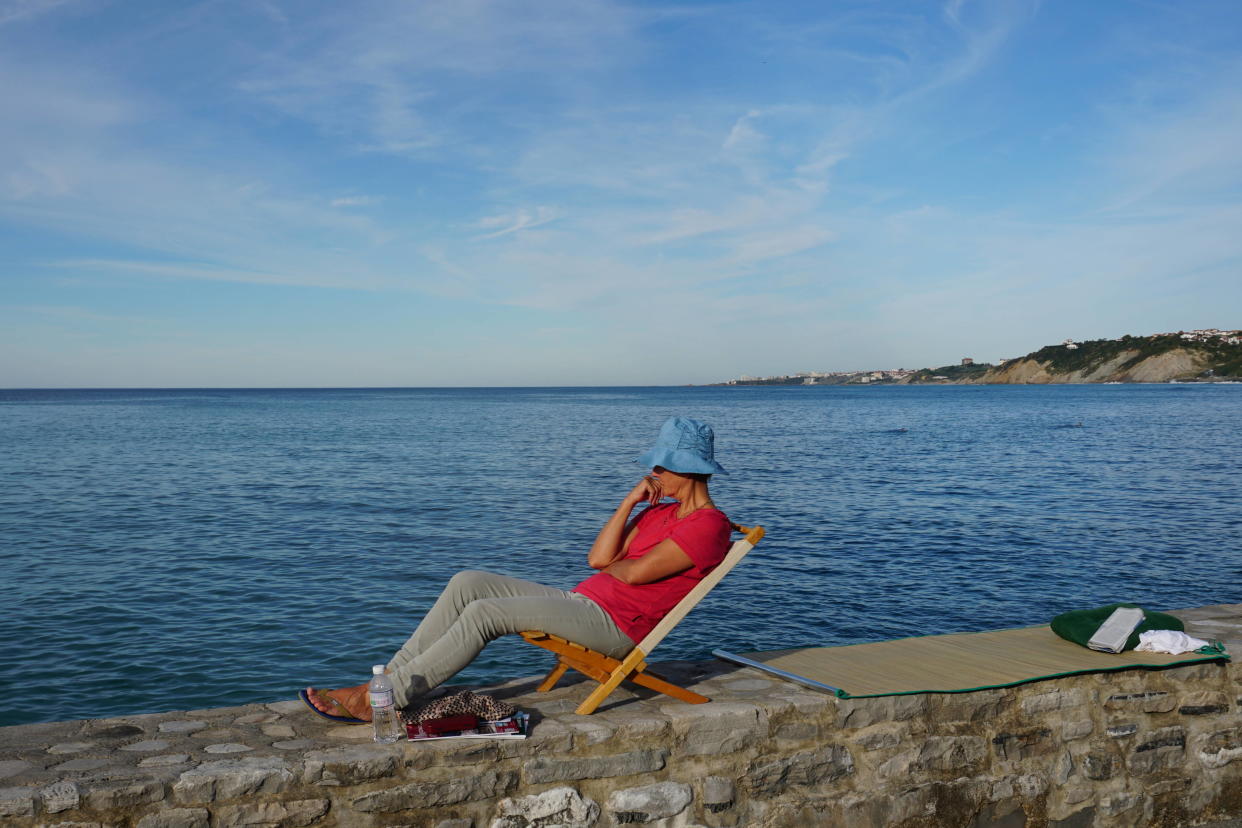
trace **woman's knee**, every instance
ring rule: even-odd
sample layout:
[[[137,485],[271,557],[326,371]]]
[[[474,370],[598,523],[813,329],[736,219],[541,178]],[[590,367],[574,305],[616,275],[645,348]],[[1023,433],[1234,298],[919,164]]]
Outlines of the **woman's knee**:
[[[450,578],[445,590],[464,595],[477,594],[478,588],[489,577],[489,573],[476,570],[464,570],[458,572]]]
[[[510,618],[503,600],[479,599],[468,604],[461,612],[458,622],[486,640],[490,640],[518,631],[515,627],[514,619]]]

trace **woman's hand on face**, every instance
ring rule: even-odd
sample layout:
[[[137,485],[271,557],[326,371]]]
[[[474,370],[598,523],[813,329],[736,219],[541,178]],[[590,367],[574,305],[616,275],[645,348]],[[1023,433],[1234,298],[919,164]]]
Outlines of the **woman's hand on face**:
[[[640,480],[626,497],[626,501],[632,506],[645,502],[655,506],[663,496],[663,489],[661,481],[654,475],[647,475]]]

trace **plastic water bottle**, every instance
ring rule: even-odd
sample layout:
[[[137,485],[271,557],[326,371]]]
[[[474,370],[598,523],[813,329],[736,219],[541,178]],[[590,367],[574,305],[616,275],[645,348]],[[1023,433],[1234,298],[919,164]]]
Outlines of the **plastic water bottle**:
[[[385,673],[385,665],[379,664],[372,667],[373,676],[369,684],[369,702],[371,707],[375,741],[381,743],[393,743],[404,735],[404,729],[399,719],[395,703],[395,696],[392,682]]]

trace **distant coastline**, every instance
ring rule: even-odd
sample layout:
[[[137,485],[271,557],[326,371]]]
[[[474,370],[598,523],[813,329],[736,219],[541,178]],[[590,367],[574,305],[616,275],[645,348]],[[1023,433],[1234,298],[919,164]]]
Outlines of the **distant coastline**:
[[[1059,344],[1046,346],[1021,357],[983,364],[966,357],[960,363],[937,368],[823,372],[807,371],[768,377],[744,376],[711,386],[792,385],[1035,384],[1213,382],[1242,382],[1242,330],[1203,329],[1078,342],[1068,339]]]

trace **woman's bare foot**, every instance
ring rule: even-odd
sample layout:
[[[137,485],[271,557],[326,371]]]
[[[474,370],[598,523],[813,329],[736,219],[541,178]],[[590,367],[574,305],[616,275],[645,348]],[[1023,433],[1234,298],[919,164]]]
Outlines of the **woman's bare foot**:
[[[314,707],[324,713],[334,716],[350,716],[369,723],[372,719],[368,696],[368,684],[363,684],[358,686],[332,690],[318,690],[311,688],[306,689],[307,698]]]

